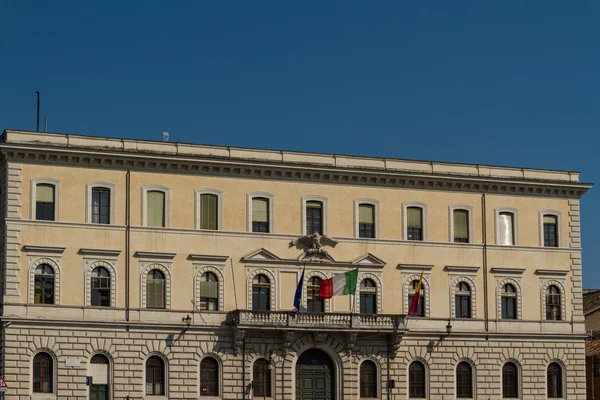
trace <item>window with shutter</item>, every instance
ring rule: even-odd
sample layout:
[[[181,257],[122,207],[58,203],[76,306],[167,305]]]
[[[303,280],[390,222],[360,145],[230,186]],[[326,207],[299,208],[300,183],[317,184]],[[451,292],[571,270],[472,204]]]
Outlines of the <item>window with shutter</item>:
[[[213,230],[218,230],[218,196],[213,194],[202,194],[200,197],[200,229]]]
[[[50,184],[36,184],[36,220],[42,220],[55,221],[55,186]]]
[[[267,233],[270,231],[269,220],[269,200],[265,198],[260,198],[256,197],[252,199],[252,232],[260,232]]]
[[[407,207],[407,240],[415,240],[419,241],[423,240],[423,209],[419,207]]]
[[[370,204],[359,204],[359,225],[358,229],[360,238],[375,238],[375,206]]]
[[[218,311],[218,286],[219,284],[216,275],[210,272],[204,272],[200,278],[200,302],[199,306],[200,310],[211,311]]]
[[[165,278],[164,274],[160,271],[155,269],[150,271],[147,276],[146,281],[147,288],[146,297],[146,304],[147,308],[165,309]]]
[[[165,227],[165,193],[161,191],[147,191],[147,226],[154,227]]]
[[[453,213],[454,242],[463,243],[469,243],[469,212],[466,210],[454,210]]]

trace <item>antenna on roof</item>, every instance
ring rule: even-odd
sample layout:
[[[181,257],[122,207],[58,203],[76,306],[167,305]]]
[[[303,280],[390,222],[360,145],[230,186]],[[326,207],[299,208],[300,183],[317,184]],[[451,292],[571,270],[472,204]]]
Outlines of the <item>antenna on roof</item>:
[[[40,92],[38,91],[36,91],[37,97],[37,129],[36,127],[37,132],[39,132],[40,116]]]
[[[167,142],[169,141],[169,132],[162,132],[162,139],[160,140]]]

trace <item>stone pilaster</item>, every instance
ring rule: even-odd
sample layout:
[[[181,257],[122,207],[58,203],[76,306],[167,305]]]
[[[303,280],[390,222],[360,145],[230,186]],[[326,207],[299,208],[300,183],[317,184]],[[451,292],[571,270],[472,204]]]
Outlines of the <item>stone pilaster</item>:
[[[4,266],[3,275],[4,280],[3,291],[3,302],[19,302],[21,298],[18,288],[20,282],[19,273],[20,241],[19,235],[20,231],[20,224],[7,221],[3,239],[3,261]],[[21,199],[22,191],[21,164],[7,162],[5,167],[6,191],[5,204],[6,214],[6,218],[13,220],[22,218],[22,206]]]

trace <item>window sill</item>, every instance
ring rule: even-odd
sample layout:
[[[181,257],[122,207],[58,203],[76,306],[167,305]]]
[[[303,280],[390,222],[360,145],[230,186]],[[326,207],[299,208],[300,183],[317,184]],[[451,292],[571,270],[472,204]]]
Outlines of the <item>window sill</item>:
[[[30,397],[31,400],[56,400],[57,398],[58,397],[54,394],[46,393],[35,393],[37,394],[32,394]]]
[[[165,395],[146,395],[145,394],[144,399],[151,400],[169,400],[169,397]]]

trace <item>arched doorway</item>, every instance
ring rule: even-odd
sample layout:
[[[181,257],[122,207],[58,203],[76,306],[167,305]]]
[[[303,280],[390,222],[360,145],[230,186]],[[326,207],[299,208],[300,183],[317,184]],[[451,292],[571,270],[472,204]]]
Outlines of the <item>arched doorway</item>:
[[[310,349],[301,354],[296,365],[296,400],[335,400],[335,374],[334,365],[330,357],[323,351],[316,349]]]
[[[108,400],[110,397],[110,391],[109,387],[110,381],[110,376],[109,367],[110,363],[107,357],[101,354],[96,354],[91,358],[89,366],[89,375],[92,379],[92,383],[89,389],[89,400]]]

